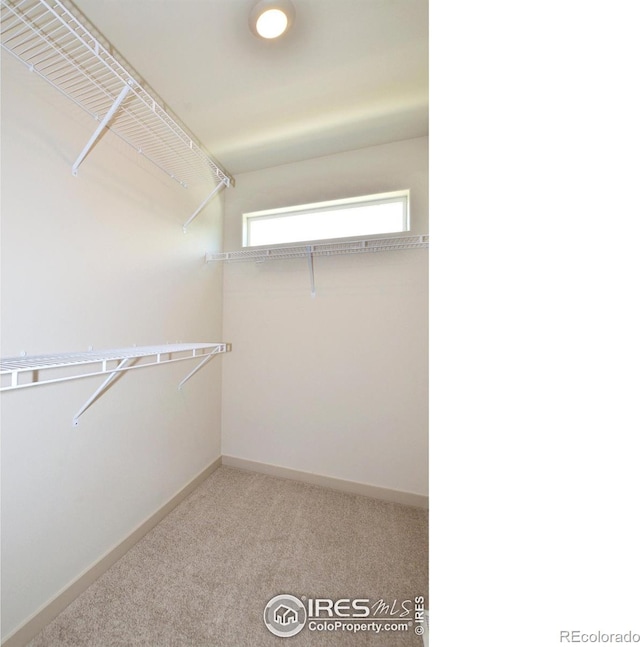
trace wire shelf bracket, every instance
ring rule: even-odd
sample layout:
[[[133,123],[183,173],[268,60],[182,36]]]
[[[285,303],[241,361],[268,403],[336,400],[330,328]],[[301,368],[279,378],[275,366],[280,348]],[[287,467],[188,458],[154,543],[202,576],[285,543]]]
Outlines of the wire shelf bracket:
[[[183,232],[186,233],[188,225],[193,221],[206,205],[225,185],[224,181],[220,181],[220,182],[213,190],[198,207],[188,220],[184,223],[183,228]]]
[[[315,276],[312,245],[307,247],[307,260],[310,278],[311,290],[311,297],[316,297]]]
[[[107,126],[116,111],[124,100],[131,88],[130,84],[126,84],[122,90],[90,139],[72,166],[72,174],[77,177],[78,173],[78,168],[88,153],[91,149],[102,132]]]
[[[101,122],[72,166],[72,175],[77,176],[79,167],[105,129],[117,136],[161,171],[185,188],[190,188],[201,184],[215,189],[186,223],[185,228],[220,189],[236,184],[233,177],[227,173],[164,105],[163,101],[121,57],[69,0],[0,0],[0,15],[1,47],[94,119]]]
[[[121,371],[125,369],[127,365],[131,365],[135,360],[131,358],[123,358],[117,367],[98,388],[73,417],[73,426],[78,426],[79,422],[79,418],[110,386],[114,382],[122,375]]]
[[[429,248],[429,235],[415,235],[413,236],[398,236],[387,238],[375,238],[342,242],[324,243],[300,246],[293,246],[250,248],[236,251],[206,254],[205,263],[218,262],[262,262],[280,259],[286,259],[307,258],[311,287],[311,296],[316,297],[314,262],[315,256],[327,256],[376,252],[423,248]]]
[[[73,425],[78,426],[80,416],[99,398],[103,395],[124,372],[136,369],[194,359],[200,359],[199,363],[178,385],[179,389],[217,354],[231,351],[231,343],[183,343],[157,346],[136,347],[132,348],[32,356],[25,355],[0,359],[0,375],[3,381],[0,387],[0,392],[28,388],[40,385],[62,382],[93,376],[107,376],[104,381],[73,417]],[[26,374],[31,374],[31,381],[27,381],[22,377]]]

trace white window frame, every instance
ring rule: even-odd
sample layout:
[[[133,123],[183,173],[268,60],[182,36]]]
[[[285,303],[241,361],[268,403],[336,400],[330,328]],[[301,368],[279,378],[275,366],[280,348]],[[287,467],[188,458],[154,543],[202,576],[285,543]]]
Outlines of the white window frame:
[[[357,238],[362,239],[368,239],[391,234],[395,234],[410,231],[410,190],[403,190],[322,202],[251,212],[243,214],[243,233],[242,240],[243,247],[281,246],[320,241],[339,241]],[[324,211],[334,211],[342,209],[347,210],[354,207],[372,206],[389,202],[402,202],[403,208],[403,214],[402,229],[372,234],[366,234],[343,237],[339,236],[308,240],[300,240],[277,243],[272,243],[268,245],[252,245],[251,240],[251,222],[272,218],[285,218],[289,216],[299,216],[307,213],[314,214]]]

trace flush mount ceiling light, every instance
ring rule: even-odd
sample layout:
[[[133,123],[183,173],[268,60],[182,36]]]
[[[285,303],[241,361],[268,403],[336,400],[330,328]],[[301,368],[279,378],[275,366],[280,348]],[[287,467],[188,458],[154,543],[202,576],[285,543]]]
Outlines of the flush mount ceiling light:
[[[295,10],[290,0],[262,0],[255,5],[250,14],[249,20],[250,28],[255,35],[266,39],[273,39],[278,37],[285,33],[292,25],[295,15]]]

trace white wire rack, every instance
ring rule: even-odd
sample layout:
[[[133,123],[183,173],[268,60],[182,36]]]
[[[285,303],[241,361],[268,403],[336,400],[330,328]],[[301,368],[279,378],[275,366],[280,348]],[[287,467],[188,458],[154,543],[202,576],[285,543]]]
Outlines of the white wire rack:
[[[413,236],[403,236],[332,243],[325,243],[308,245],[245,249],[237,251],[225,252],[206,255],[206,262],[214,262],[218,261],[231,262],[253,261],[258,262],[280,259],[306,258],[310,256],[325,256],[374,252],[420,248],[427,248],[429,244],[427,235],[417,235]]]
[[[216,192],[234,182],[232,178],[162,104],[162,100],[149,89],[142,86],[139,74],[116,57],[111,46],[73,5],[56,0],[1,0],[1,46],[100,123],[71,168],[74,175],[104,129],[108,128],[153,164],[185,188],[204,183],[215,186],[210,195],[186,223],[185,228]]]
[[[186,343],[81,352],[60,353],[56,354],[10,357],[0,359],[0,374],[2,381],[0,391],[7,391],[95,376],[108,375],[106,379],[73,418],[73,425],[77,426],[79,418],[124,371],[194,359],[200,360],[196,367],[178,384],[179,389],[214,356],[231,350],[231,343],[215,343]]]
[[[313,244],[298,246],[275,247],[247,249],[236,251],[207,254],[205,258],[206,263],[219,261],[226,262],[264,262],[269,260],[307,258],[311,287],[311,296],[316,297],[314,264],[313,259],[317,256],[326,256],[424,248],[429,246],[428,235],[415,235],[413,236],[399,236],[388,238],[380,238],[330,243]]]

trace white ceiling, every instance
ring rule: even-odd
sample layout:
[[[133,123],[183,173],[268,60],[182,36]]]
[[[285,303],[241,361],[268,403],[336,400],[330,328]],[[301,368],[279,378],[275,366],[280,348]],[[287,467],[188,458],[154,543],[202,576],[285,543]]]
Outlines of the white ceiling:
[[[293,0],[297,18],[290,32],[276,41],[263,41],[254,36],[248,28],[248,15],[256,0],[74,0],[78,7],[230,173],[234,174],[388,142],[426,135],[428,131],[428,0]]]

